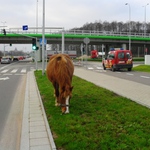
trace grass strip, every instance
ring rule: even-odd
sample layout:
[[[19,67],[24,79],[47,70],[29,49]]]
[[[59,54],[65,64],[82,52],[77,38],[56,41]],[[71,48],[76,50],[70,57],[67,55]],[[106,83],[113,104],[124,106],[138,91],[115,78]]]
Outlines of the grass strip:
[[[120,96],[103,88],[97,86],[93,84],[75,76],[73,77],[73,81],[72,83],[74,87],[73,92],[73,96],[70,102],[70,114],[65,115],[61,115],[61,111],[59,107],[54,106],[55,102],[53,94],[54,91],[51,83],[50,83],[45,75],[43,76],[41,71],[35,71],[35,75],[38,86],[44,106],[49,124],[53,134],[54,140],[56,144],[58,150],[116,150],[150,150],[150,125],[149,127],[150,119],[150,109],[140,105],[126,98]]]
[[[140,65],[135,67],[131,70],[137,71],[144,72],[149,72],[150,74],[150,65]]]

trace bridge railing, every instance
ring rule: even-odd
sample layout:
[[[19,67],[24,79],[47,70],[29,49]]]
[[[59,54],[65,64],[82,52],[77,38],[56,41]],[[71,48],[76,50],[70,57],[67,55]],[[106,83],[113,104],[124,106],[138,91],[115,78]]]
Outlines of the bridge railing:
[[[73,31],[67,30],[69,31],[65,30],[65,34],[72,34],[79,35],[77,34],[84,35],[93,35],[97,36],[95,35],[100,36],[129,36],[129,32],[120,32],[106,31],[97,31],[83,30],[71,30]],[[150,34],[149,33],[143,34],[145,33],[141,33],[131,32],[130,36],[135,37],[144,37],[142,38],[146,37],[150,37]]]
[[[86,35],[103,36],[129,36],[129,32],[119,32],[107,31],[103,31],[87,30],[64,30],[64,29],[60,27],[56,28],[45,27],[45,34],[62,34],[62,30],[64,33],[64,34],[69,35],[71,34],[76,35]],[[6,29],[6,32],[9,33],[26,34],[42,34],[42,28],[40,28],[30,27],[29,29],[24,31],[24,30],[21,29],[23,28],[12,28]],[[141,33],[131,32],[130,36],[133,37],[137,37],[150,38],[150,34],[149,33],[143,34],[145,33]],[[3,34],[3,32],[1,29],[0,33]]]

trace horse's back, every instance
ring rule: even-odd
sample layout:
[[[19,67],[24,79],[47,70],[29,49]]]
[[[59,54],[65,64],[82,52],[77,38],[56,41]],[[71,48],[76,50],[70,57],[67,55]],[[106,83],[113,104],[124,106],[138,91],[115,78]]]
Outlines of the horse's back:
[[[47,65],[47,76],[50,81],[59,79],[66,78],[65,76],[69,76],[72,79],[73,74],[74,70],[74,66],[72,61],[70,57],[66,54],[54,54],[56,55],[52,55]]]

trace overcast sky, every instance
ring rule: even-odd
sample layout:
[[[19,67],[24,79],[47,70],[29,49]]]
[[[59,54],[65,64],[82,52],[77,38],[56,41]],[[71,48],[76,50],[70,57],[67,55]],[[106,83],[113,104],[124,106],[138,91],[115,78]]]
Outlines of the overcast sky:
[[[146,0],[45,0],[45,27],[63,27],[66,29],[70,29],[76,27],[80,27],[87,23],[98,21],[121,21],[125,22],[129,21],[129,7],[130,4],[131,15],[131,21],[137,21],[144,22],[145,13],[145,7],[146,9],[146,21],[150,23],[150,5],[147,5],[150,1]],[[42,28],[43,0],[1,0],[0,5],[1,5],[0,10],[0,26],[7,26],[6,28],[20,27],[20,29],[23,25],[27,25],[30,27],[36,27],[37,13],[37,7],[38,9],[38,26]],[[31,47],[24,45],[12,45],[12,47],[6,47],[6,49],[11,50],[15,48],[20,49],[27,50]],[[0,50],[4,49],[3,48],[3,44],[0,45]],[[129,5],[124,5],[127,2]],[[38,3],[38,8],[37,6]]]

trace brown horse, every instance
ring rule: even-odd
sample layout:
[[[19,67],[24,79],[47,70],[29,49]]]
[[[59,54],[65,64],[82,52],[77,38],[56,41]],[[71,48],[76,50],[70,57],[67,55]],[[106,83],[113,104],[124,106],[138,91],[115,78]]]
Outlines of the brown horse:
[[[52,55],[49,62],[47,66],[47,71],[46,69],[48,79],[51,81],[54,87],[54,95],[56,99],[55,101],[55,105],[57,106],[61,106],[62,113],[69,113],[69,101],[72,95],[72,91],[73,87],[71,86],[74,69],[74,66],[72,61],[70,57],[66,54],[54,54],[56,55]]]

